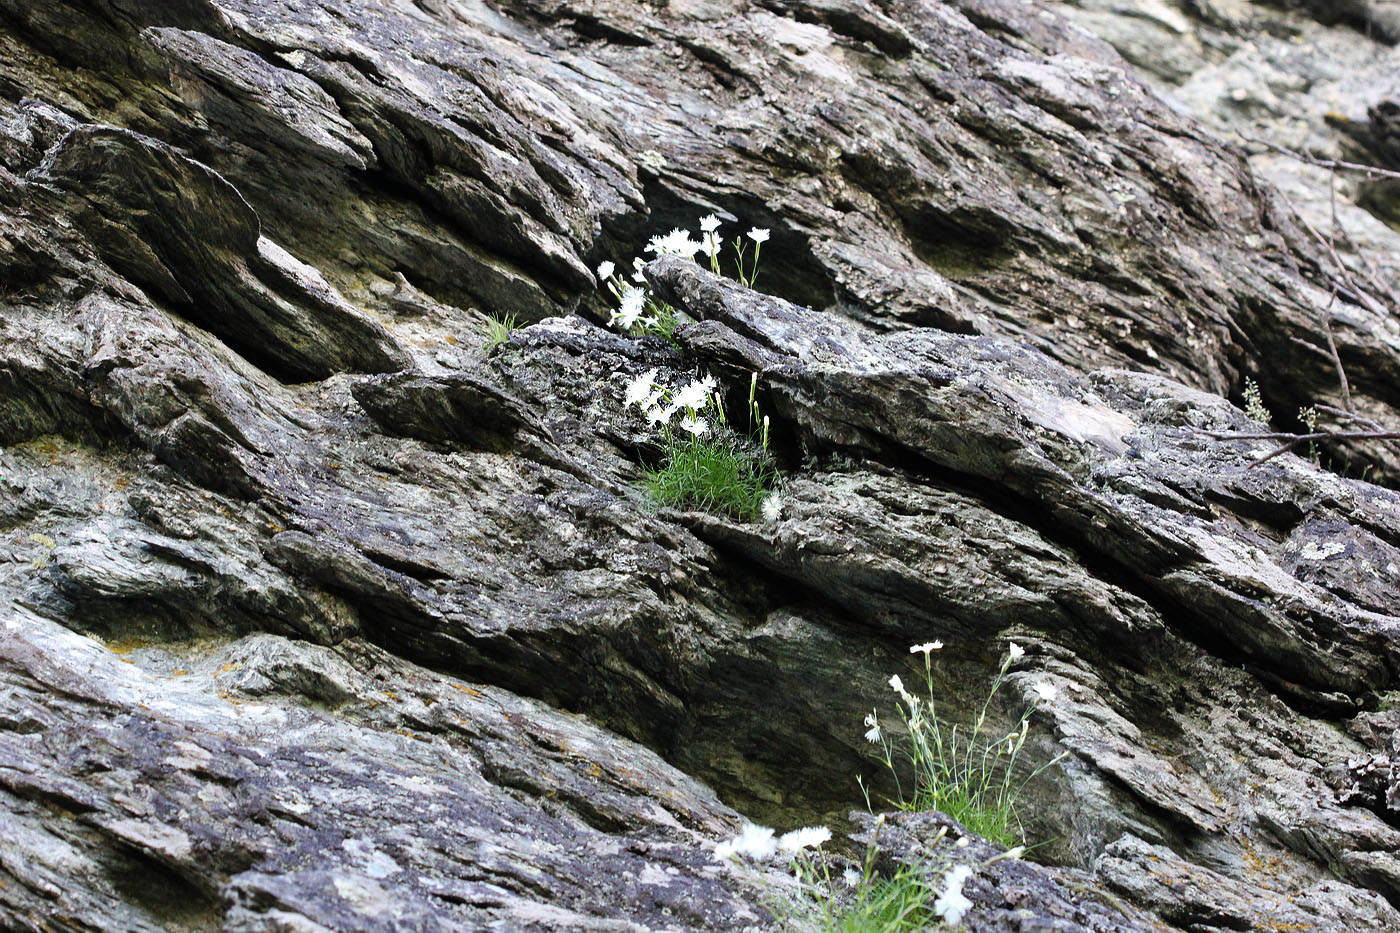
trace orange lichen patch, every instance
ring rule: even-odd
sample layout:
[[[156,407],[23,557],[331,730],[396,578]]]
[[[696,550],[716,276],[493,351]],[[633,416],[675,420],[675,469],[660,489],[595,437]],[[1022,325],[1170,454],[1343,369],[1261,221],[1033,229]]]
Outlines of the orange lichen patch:
[[[1267,888],[1272,888],[1284,866],[1283,860],[1277,856],[1269,855],[1261,855],[1253,843],[1247,839],[1241,839],[1240,843],[1243,862],[1247,873],[1251,876],[1251,880]]]
[[[218,674],[241,670],[243,666],[241,662],[234,661],[226,664],[217,671]]]

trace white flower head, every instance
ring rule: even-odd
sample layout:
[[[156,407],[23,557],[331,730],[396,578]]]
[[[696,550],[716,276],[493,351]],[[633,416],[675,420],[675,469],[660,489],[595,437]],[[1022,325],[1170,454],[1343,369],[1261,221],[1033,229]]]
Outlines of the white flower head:
[[[610,261],[603,261],[597,268],[597,274],[600,280],[607,280],[614,274],[616,267],[614,263]]]
[[[700,230],[707,234],[713,234],[722,223],[716,214],[711,213],[699,221]]]
[[[951,869],[945,879],[945,888],[933,905],[934,912],[948,923],[955,926],[960,923],[965,913],[972,908],[973,904],[962,892],[962,886],[973,873],[971,867],[960,865]]]
[[[940,639],[930,642],[911,646],[909,650],[911,654],[918,653],[923,653],[928,656],[932,651],[939,650],[944,646]]]
[[[847,867],[842,874],[842,880],[848,887],[855,888],[859,886],[862,880],[862,874],[852,867]]]
[[[663,424],[669,420],[671,413],[658,406],[654,406],[646,409],[646,414],[649,424],[654,425]]]
[[[768,228],[755,228],[750,229],[747,235],[753,242],[760,244],[768,240],[770,232]]]
[[[832,835],[828,827],[806,827],[784,834],[778,841],[778,848],[784,852],[794,853],[809,847],[818,847],[831,839]]]
[[[609,322],[618,326],[624,330],[630,330],[645,311],[647,298],[647,292],[643,289],[624,285],[620,297],[620,306],[613,314]]]
[[[1021,658],[1025,653],[1025,649],[1014,642],[1010,642],[1008,648],[1010,660],[1015,661]]]
[[[664,237],[652,237],[645,250],[660,255],[676,255],[691,258],[703,248],[703,244],[690,239],[690,233],[684,229],[676,228]]]
[[[624,395],[624,406],[638,405],[644,409],[651,406],[646,403],[654,390],[655,380],[659,369],[653,368],[629,382]]]
[[[905,688],[899,675],[897,674],[891,676],[888,682],[891,688],[897,693],[906,698],[909,696]]]
[[[680,427],[696,437],[701,437],[709,431],[709,425],[705,420],[700,419],[693,415],[687,415],[680,423]]]
[[[716,846],[715,857],[721,860],[743,855],[758,860],[764,860],[774,855],[777,850],[777,844],[773,837],[774,833],[773,829],[746,823],[737,837]]]
[[[880,741],[881,733],[876,712],[872,710],[871,714],[867,714],[864,720],[864,724],[870,728],[865,734],[866,740],[872,743]]]
[[[1034,685],[1034,691],[1039,701],[1044,702],[1050,702],[1057,696],[1057,690],[1056,686],[1048,681],[1042,681]]]
[[[693,381],[680,390],[672,399],[672,408],[678,410],[683,408],[695,411],[704,408],[707,402],[709,394],[716,384],[711,376],[705,379]]]
[[[761,514],[764,521],[770,523],[778,521],[781,517],[783,506],[783,499],[780,493],[775,491],[769,493],[764,499],[761,506]]]
[[[719,254],[721,246],[721,240],[717,233],[708,232],[703,235],[702,246],[708,258],[713,259]]]

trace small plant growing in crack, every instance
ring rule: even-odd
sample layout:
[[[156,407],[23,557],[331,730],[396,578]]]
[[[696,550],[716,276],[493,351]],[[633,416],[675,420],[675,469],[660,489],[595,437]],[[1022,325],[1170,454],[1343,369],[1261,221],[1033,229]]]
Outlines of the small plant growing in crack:
[[[646,471],[644,487],[660,505],[706,510],[749,522],[764,514],[775,515],[780,503],[774,490],[778,479],[775,462],[769,450],[769,423],[755,401],[757,374],[750,381],[747,432],[741,433],[731,425],[717,391],[718,382],[710,375],[674,390],[658,383],[656,368],[630,381],[624,395],[624,405],[640,407],[650,424],[661,431],[662,465]]]
[[[642,270],[646,261],[639,257],[633,260],[631,273],[625,278],[612,261],[604,261],[597,268],[597,274],[617,303],[610,316],[609,325],[632,336],[658,336],[670,340],[678,323],[678,312],[670,305],[657,299],[646,286]],[[699,220],[701,238],[692,239],[690,231],[678,227],[664,236],[652,237],[644,251],[655,256],[675,255],[693,259],[702,252],[708,259],[709,268],[716,274],[723,274],[724,262],[719,228],[723,223],[714,213]],[[757,277],[761,245],[769,239],[770,230],[754,227],[743,237],[735,237],[731,245],[734,256],[731,260],[736,280],[748,287],[753,287]],[[752,245],[752,254],[748,252],[747,239]]]
[[[963,728],[938,715],[932,655],[944,646],[940,640],[910,647],[911,653],[924,655],[924,696],[909,693],[897,673],[888,682],[899,697],[898,716],[903,726],[901,735],[892,735],[880,725],[877,710],[866,717],[866,739],[881,749],[875,755],[894,775],[898,792],[897,807],[908,810],[939,810],[988,840],[1003,847],[1024,843],[1024,830],[1017,802],[1029,783],[1068,755],[1066,751],[1019,778],[1017,764],[1027,738],[1032,714],[1043,703],[1053,701],[1058,690],[1047,680],[1034,685],[1035,698],[1022,714],[1016,727],[1007,732],[989,732],[987,716],[1012,664],[1024,655],[1024,649],[1013,641],[971,728]],[[912,771],[913,784],[906,787],[900,777]]]
[[[482,348],[484,352],[489,353],[495,348],[507,342],[511,334],[519,325],[517,315],[511,313],[502,318],[490,317],[487,322],[483,333]]]

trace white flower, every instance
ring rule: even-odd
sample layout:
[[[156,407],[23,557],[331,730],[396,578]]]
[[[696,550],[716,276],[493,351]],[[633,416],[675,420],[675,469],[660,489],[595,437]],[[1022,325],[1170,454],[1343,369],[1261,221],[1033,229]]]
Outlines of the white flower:
[[[708,232],[704,234],[702,245],[706,254],[710,259],[714,259],[720,251],[721,243],[719,236],[716,233]]]
[[[607,280],[613,275],[616,268],[615,264],[610,261],[603,261],[597,268],[597,274],[600,280]]]
[[[638,405],[644,409],[650,407],[646,402],[653,390],[658,370],[653,368],[629,382],[624,395],[624,406]]]
[[[691,258],[703,248],[703,244],[690,239],[690,233],[684,229],[676,228],[664,237],[654,237],[649,241],[646,251],[661,255],[676,255]]]
[[[932,651],[941,649],[944,646],[940,639],[927,643],[911,646],[909,650],[911,654],[918,653],[923,653],[927,655]]]
[[[645,310],[647,297],[646,290],[624,285],[620,297],[620,306],[613,314],[609,323],[618,325],[622,330],[628,330],[632,328]]]
[[[1008,850],[1004,853],[1003,858],[1010,859],[1020,859],[1024,854],[1027,848],[1023,845],[1018,845]]]
[[[709,394],[715,384],[712,378],[701,380],[693,381],[680,390],[673,398],[671,405],[673,410],[685,409],[698,410],[705,406]]]
[[[843,871],[842,878],[843,882],[848,886],[854,888],[859,886],[862,880],[862,874],[849,866]]]
[[[1025,653],[1025,649],[1013,642],[1010,642],[1008,648],[1010,659],[1013,661],[1020,659]]]
[[[670,417],[670,413],[656,405],[647,409],[646,414],[649,424],[655,425],[664,423],[668,421]]]
[[[881,739],[881,734],[876,713],[873,711],[865,717],[864,724],[869,727],[864,737],[871,743],[877,742]]]
[[[765,522],[777,522],[781,516],[783,505],[783,500],[781,495],[777,492],[771,492],[765,498],[761,506],[761,511],[762,517]]]
[[[709,431],[709,424],[702,419],[699,419],[693,415],[689,415],[680,422],[680,427],[696,437],[702,436]]]
[[[832,835],[828,827],[806,827],[784,834],[778,841],[778,848],[785,852],[796,852],[806,848],[820,846],[831,839]]]
[[[720,219],[716,215],[712,213],[701,219],[699,223],[701,231],[707,234],[712,234],[717,230],[721,223]]]
[[[965,913],[972,908],[973,904],[962,892],[963,883],[974,873],[970,867],[963,865],[953,867],[946,877],[944,890],[934,904],[933,909],[936,914],[953,926],[960,923]]]
[[[969,846],[970,842],[969,837],[963,836],[958,839],[954,845],[955,848],[965,848]]]
[[[760,244],[768,240],[770,231],[766,228],[752,228],[747,235],[754,242]]]
[[[1041,681],[1034,686],[1034,690],[1040,702],[1048,702],[1054,699],[1057,694],[1057,688],[1051,683],[1047,681]]]
[[[715,857],[721,860],[743,855],[758,860],[769,858],[777,852],[777,844],[773,838],[774,831],[770,828],[763,827],[752,824],[745,824],[739,835],[733,839],[715,846]]]
[[[907,696],[905,688],[899,675],[896,674],[891,676],[888,682],[891,688],[902,696]]]

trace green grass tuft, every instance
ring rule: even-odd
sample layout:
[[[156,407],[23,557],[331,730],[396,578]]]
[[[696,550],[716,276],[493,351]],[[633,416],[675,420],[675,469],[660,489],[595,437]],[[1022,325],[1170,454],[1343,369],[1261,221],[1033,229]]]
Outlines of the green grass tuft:
[[[903,933],[930,928],[939,921],[929,907],[934,895],[918,868],[905,865],[893,877],[871,880],[860,885],[853,903],[833,915],[822,917],[815,929],[821,933]]]
[[[482,349],[488,353],[498,346],[507,342],[512,332],[519,326],[517,316],[512,313],[502,318],[491,317],[486,324],[483,336]]]
[[[681,508],[689,508],[725,514],[737,519],[752,521],[760,515],[762,506],[778,477],[771,456],[760,446],[727,432],[718,436],[694,437],[668,437],[664,464],[661,468],[646,471],[644,486],[661,505]]]

